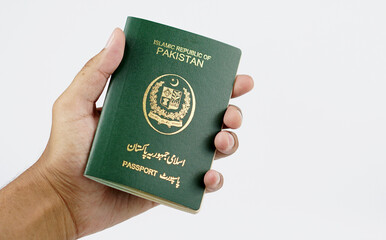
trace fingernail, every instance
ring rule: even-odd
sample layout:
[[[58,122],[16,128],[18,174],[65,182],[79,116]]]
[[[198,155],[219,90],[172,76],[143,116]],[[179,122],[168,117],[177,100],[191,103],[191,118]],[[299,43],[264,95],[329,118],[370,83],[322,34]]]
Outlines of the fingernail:
[[[219,173],[216,173],[216,181],[215,186],[217,187],[220,183],[221,177]]]
[[[243,116],[241,111],[239,109],[238,112],[240,116],[240,126],[238,127],[240,127],[243,121]]]
[[[241,117],[242,120],[243,116],[243,115],[240,109],[238,109],[238,111]]]
[[[115,31],[115,30],[114,30],[109,39],[105,47],[105,48],[109,48],[114,38],[115,33],[114,35]]]
[[[232,135],[233,134],[227,133],[228,137],[228,145],[226,151],[228,151],[232,149],[234,145],[234,139]]]

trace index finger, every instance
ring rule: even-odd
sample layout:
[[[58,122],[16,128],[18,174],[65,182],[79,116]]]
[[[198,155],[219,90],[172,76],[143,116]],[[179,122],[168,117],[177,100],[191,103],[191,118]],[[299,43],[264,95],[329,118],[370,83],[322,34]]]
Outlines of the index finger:
[[[231,97],[234,98],[238,97],[248,92],[253,89],[254,83],[254,82],[251,76],[247,75],[237,75],[235,81],[233,88],[232,95]]]

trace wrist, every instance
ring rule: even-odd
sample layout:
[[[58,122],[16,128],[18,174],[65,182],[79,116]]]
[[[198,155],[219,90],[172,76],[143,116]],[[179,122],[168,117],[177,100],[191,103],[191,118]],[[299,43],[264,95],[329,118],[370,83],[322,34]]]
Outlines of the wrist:
[[[43,165],[37,162],[30,168],[7,186],[1,190],[0,199],[0,228],[0,232],[11,239],[28,239],[32,236],[39,239],[76,239],[76,229],[69,210],[60,195],[56,192],[55,188],[50,182],[46,176],[46,171]]]

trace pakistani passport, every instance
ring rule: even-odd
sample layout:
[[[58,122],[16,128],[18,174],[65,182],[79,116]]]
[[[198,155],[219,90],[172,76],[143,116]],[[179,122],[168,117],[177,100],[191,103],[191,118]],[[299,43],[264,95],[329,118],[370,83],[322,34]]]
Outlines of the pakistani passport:
[[[128,17],[124,31],[126,38],[123,60],[111,78],[84,175],[95,181],[140,197],[192,213],[199,212],[205,188],[203,177],[210,168],[215,154],[214,137],[221,129],[224,114],[229,102],[241,54],[239,49],[221,42],[189,32],[143,19]]]

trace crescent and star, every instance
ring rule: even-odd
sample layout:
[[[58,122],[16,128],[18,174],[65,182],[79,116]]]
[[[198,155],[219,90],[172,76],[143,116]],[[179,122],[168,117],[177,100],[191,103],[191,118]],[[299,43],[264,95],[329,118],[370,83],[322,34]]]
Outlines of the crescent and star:
[[[169,83],[172,84],[170,85],[174,87],[178,86],[179,82],[178,78],[176,81],[177,81],[176,84]],[[175,81],[174,77],[172,80],[173,81]]]

